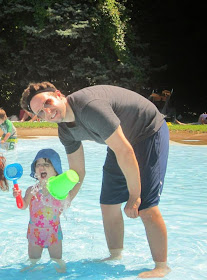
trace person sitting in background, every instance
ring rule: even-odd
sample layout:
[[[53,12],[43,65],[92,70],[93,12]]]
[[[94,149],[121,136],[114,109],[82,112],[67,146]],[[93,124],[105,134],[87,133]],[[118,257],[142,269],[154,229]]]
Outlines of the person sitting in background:
[[[178,124],[183,125],[196,125],[207,124],[207,113],[205,112],[206,113],[202,113],[199,117],[197,122],[191,123],[183,123],[177,120],[176,118],[175,122]]]
[[[9,186],[7,181],[4,175],[4,171],[6,160],[6,158],[2,155],[4,154],[0,154],[0,189],[3,191],[7,191],[9,190]]]
[[[172,93],[168,90],[164,90],[162,91],[160,92],[162,93],[156,92],[152,92],[148,99],[154,104],[155,104],[155,105],[161,113],[163,113],[162,111],[165,105],[165,104],[169,99]]]
[[[27,111],[22,109],[21,111],[20,109],[19,120],[20,122],[24,122],[25,121],[29,118],[31,118],[29,121],[29,122],[38,121],[40,120],[37,118],[37,115],[35,115]]]
[[[17,142],[17,134],[16,129],[13,124],[7,117],[6,113],[1,107],[0,109],[0,128],[3,132],[3,134],[0,141],[0,147],[5,150],[12,150],[14,149]]]
[[[201,124],[207,124],[207,113],[205,113],[207,112],[203,113],[199,116],[198,123]]]

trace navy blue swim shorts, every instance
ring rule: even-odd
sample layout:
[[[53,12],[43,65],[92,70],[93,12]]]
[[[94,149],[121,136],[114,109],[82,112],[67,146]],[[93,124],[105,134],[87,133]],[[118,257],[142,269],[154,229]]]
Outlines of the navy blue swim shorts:
[[[141,210],[158,205],[163,188],[164,178],[166,172],[169,148],[169,131],[166,122],[164,122],[160,129],[154,134],[150,137],[133,146],[135,154],[139,164],[141,180],[141,204],[138,210]],[[129,197],[128,189],[127,187],[125,178],[117,162],[116,157],[113,151],[108,147],[105,163],[103,168],[103,172],[102,189],[100,199],[100,203],[109,205],[122,203],[127,201]]]

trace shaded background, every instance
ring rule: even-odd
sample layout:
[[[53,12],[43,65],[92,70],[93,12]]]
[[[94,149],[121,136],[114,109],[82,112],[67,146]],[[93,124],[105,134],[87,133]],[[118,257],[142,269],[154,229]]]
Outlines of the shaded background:
[[[204,63],[204,30],[205,8],[199,3],[190,3],[184,0],[182,2],[173,0],[120,0],[84,0],[74,1],[46,0],[42,1],[16,0],[5,1],[0,0],[0,54],[1,58],[0,69],[0,92],[1,96],[0,105],[7,111],[8,115],[19,113],[19,101],[22,92],[29,82],[36,82],[48,80],[54,83],[63,93],[67,94],[86,86],[97,84],[112,84],[122,86],[136,91],[148,97],[153,90],[160,92],[164,89],[173,90],[173,94],[170,100],[170,105],[175,109],[176,115],[180,115],[197,120],[199,114],[207,110],[206,105]]]
[[[205,90],[205,83],[206,75],[204,70],[205,64],[204,60],[205,54],[204,46],[205,22],[204,7],[199,1],[198,3],[185,1],[155,1],[148,0],[144,1],[133,1],[134,11],[141,11],[132,14],[132,16],[135,27],[137,33],[141,33],[142,39],[150,44],[151,62],[154,67],[161,65],[167,66],[163,71],[158,72],[154,72],[151,78],[151,84],[152,88],[166,87],[175,89],[172,98],[176,106],[177,114],[191,113],[195,112],[198,114],[207,111],[207,100]]]

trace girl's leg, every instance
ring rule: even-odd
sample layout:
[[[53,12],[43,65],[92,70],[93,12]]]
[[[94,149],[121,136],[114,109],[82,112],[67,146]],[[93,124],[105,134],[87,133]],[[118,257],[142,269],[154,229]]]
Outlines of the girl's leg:
[[[43,248],[37,245],[32,245],[30,242],[28,245],[28,254],[30,259],[35,259],[33,260],[37,259],[40,259],[42,254]]]
[[[60,240],[56,243],[55,243],[49,247],[48,246],[48,250],[50,255],[51,260],[55,261],[59,266],[60,267],[55,267],[56,271],[62,273],[66,272],[66,264],[62,259],[62,240]]]
[[[29,259],[31,263],[31,266],[34,266],[40,259],[42,254],[43,248],[37,245],[32,245],[30,242],[28,245],[28,251]]]
[[[24,271],[29,269],[33,267],[40,259],[42,254],[43,248],[37,245],[33,245],[29,243],[28,246],[28,253],[29,257],[30,265],[22,269],[21,271]]]
[[[62,240],[60,240],[56,243],[55,243],[48,247],[49,254],[51,258],[60,259],[62,258]]]

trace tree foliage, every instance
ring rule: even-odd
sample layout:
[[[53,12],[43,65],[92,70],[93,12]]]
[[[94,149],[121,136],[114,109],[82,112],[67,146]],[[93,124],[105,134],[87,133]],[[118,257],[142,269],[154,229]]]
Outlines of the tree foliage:
[[[98,84],[110,84],[122,86],[136,90],[147,81],[149,65],[149,60],[143,51],[144,47],[138,37],[134,36],[130,20],[130,14],[125,5],[125,1],[107,0],[99,0],[95,1],[87,0],[71,1],[49,0],[0,0],[0,18],[1,22],[0,31],[0,54],[1,58],[0,71],[0,80],[1,106],[10,114],[18,113],[19,100],[22,92],[29,82],[38,82],[47,80],[52,82],[65,93],[72,92],[86,86]]]

